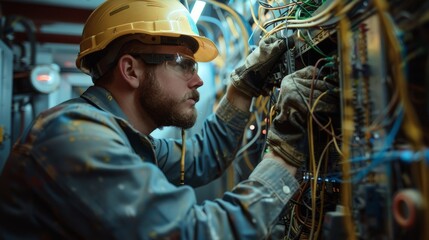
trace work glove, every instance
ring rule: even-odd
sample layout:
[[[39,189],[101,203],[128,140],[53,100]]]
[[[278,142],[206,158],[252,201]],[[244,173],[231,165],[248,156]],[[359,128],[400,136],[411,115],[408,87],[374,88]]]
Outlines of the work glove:
[[[278,61],[280,57],[288,48],[293,47],[293,39],[279,38],[271,36],[260,41],[257,48],[246,57],[244,65],[243,65],[235,69],[230,76],[233,86],[250,97],[257,97],[261,95],[266,96],[270,93],[274,86],[272,82],[267,82],[266,80],[271,70]],[[286,44],[288,40],[290,44]]]
[[[277,102],[274,107],[276,112],[267,136],[267,142],[269,149],[275,152],[280,156],[288,163],[298,168],[303,165],[307,157],[308,150],[307,127],[307,120],[310,112],[309,109],[310,98],[312,99],[311,104],[314,106],[313,115],[319,119],[326,119],[331,115],[337,112],[339,108],[337,86],[322,80],[312,80],[314,76],[317,76],[318,69],[312,66],[309,66],[284,77],[281,83],[280,90]],[[317,97],[327,91],[317,102],[316,101]],[[313,83],[313,92],[311,89]]]

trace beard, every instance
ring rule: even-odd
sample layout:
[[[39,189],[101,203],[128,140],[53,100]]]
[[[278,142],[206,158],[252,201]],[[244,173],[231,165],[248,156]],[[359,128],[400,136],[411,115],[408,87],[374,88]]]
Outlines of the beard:
[[[194,106],[189,113],[181,110],[180,104],[182,104],[190,98],[194,99],[198,102],[199,98],[199,93],[195,90],[187,94],[181,99],[174,99],[169,94],[164,92],[159,83],[156,79],[151,68],[145,75],[146,80],[144,84],[141,85],[139,92],[139,101],[141,106],[146,112],[151,114],[150,116],[157,125],[157,127],[169,126],[173,126],[185,129],[191,128],[195,124],[197,117],[197,112]]]

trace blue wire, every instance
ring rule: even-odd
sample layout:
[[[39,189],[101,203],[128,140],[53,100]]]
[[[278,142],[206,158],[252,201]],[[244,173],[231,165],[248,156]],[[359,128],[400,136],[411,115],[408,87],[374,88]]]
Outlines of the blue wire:
[[[382,150],[373,154],[372,156],[359,157],[355,157],[349,160],[351,163],[372,160],[372,162],[365,168],[358,172],[356,176],[349,179],[344,179],[338,178],[343,174],[339,173],[333,175],[335,176],[329,177],[330,181],[345,182],[350,182],[355,184],[361,181],[369,172],[382,163],[399,160],[409,163],[420,160],[423,155],[420,153],[413,152],[409,150],[407,151],[402,150],[398,151],[387,152],[391,147],[396,136],[399,131],[403,118],[403,111],[402,107],[399,111],[398,117],[394,123],[390,132],[386,137]],[[423,154],[426,157],[426,160],[429,164],[429,150],[425,150]]]
[[[206,22],[211,23],[217,26],[222,33],[223,37],[224,35],[225,42],[229,43],[228,42],[230,41],[230,36],[229,32],[225,30],[225,29],[222,25],[221,21],[218,19],[212,17],[204,16],[200,16],[200,17],[199,21],[203,21]],[[229,48],[228,44],[225,44],[226,46],[226,56],[229,56]]]
[[[250,41],[253,37],[253,36],[256,31],[256,27],[255,30],[252,31],[250,37],[249,35],[248,43],[250,46]]]
[[[211,28],[211,27],[204,26],[203,24],[199,24],[198,27],[198,31],[199,29],[202,33],[202,35],[210,39],[214,39],[213,29],[212,31]]]
[[[402,150],[389,152],[382,157],[380,163],[384,163],[396,161],[400,161],[409,164],[420,161],[424,158],[424,160],[429,166],[429,149],[424,149],[426,150],[416,152],[411,150]],[[333,182],[338,182],[342,183],[347,182],[357,183],[358,179],[346,180],[339,178],[342,174],[338,172],[336,173],[332,173],[324,177],[324,179]],[[353,158],[353,162],[366,161],[371,159],[368,157]],[[370,164],[365,170],[375,167],[375,165],[371,166]],[[365,175],[370,171],[368,170]]]
[[[402,106],[399,111],[399,115],[394,123],[390,132],[386,137],[384,146],[381,151],[375,153],[372,157],[372,161],[369,166],[364,169],[356,175],[356,177],[352,179],[352,182],[358,182],[362,180],[370,171],[381,163],[385,160],[387,150],[391,147],[396,136],[399,131],[403,118],[403,111]],[[354,159],[350,160],[354,162]]]

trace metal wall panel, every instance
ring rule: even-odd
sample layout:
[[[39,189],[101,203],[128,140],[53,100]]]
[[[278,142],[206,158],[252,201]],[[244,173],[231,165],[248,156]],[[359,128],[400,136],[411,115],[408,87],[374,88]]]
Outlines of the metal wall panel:
[[[11,148],[11,115],[12,93],[12,85],[13,63],[13,54],[11,49],[7,45],[0,41],[0,174]]]

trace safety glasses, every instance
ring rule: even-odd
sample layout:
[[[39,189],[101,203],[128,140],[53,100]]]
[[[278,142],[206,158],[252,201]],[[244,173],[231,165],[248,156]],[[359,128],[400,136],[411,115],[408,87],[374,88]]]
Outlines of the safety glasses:
[[[198,64],[195,60],[188,56],[179,54],[158,54],[150,53],[152,54],[141,53],[134,56],[143,60],[147,64],[160,64],[165,63],[166,68],[172,69],[177,72],[184,76],[187,80],[191,79],[198,71]]]

